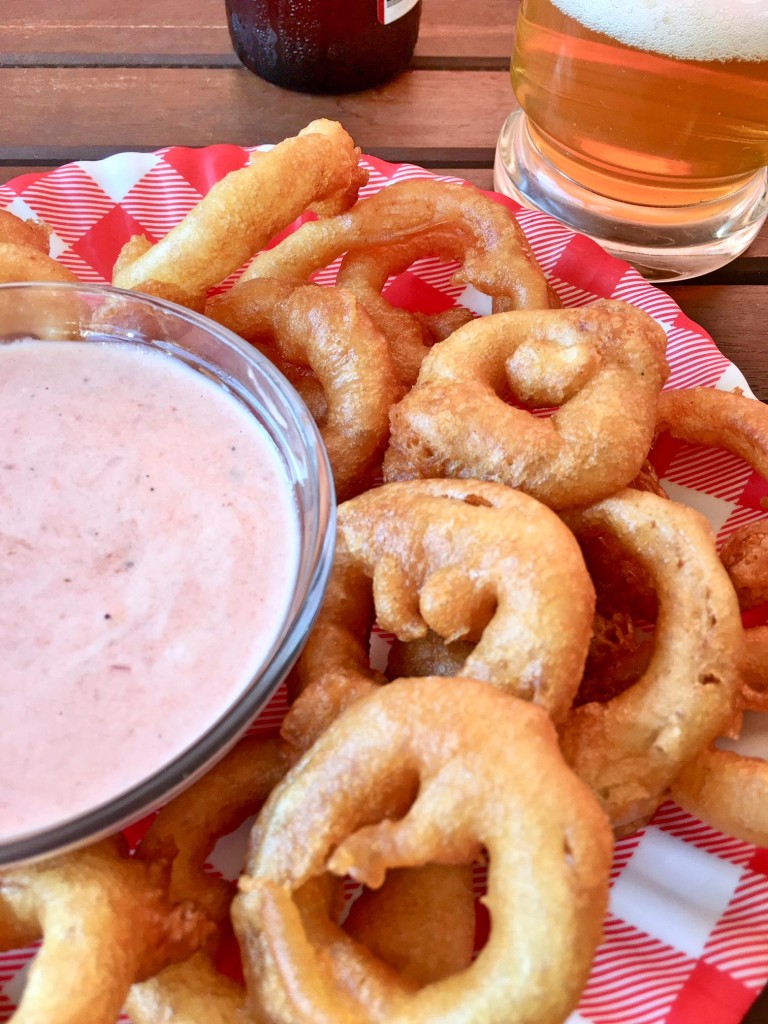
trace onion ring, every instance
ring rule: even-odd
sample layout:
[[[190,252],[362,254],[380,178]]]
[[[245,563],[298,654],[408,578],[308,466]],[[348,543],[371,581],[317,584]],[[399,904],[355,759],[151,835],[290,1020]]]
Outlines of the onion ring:
[[[608,825],[589,791],[565,768],[548,715],[477,680],[428,679],[396,681],[346,710],[274,791],[257,821],[240,893],[233,905],[233,917],[244,954],[247,982],[276,1024],[444,1021],[448,1015],[467,1024],[506,1024],[512,1019],[558,1024],[576,1004],[601,934],[612,842]],[[303,913],[299,897],[307,882],[329,872],[378,887],[389,868],[470,862],[484,847],[490,862],[487,902],[493,924],[489,940],[473,965],[461,973],[416,991],[404,981],[385,983],[373,970],[342,970],[337,962],[352,941],[330,920],[319,937],[313,925],[320,915]]]
[[[322,390],[324,402],[319,405],[315,391],[307,396],[324,440],[334,476],[338,500],[345,500],[370,485],[374,473],[380,466],[389,435],[389,409],[401,393],[387,343],[356,298],[341,289],[263,279],[240,283],[230,291],[210,299],[205,314],[253,343],[290,378],[301,395],[305,398],[307,377],[296,373],[296,367],[310,369]]]
[[[196,308],[201,308],[208,289],[226,278],[308,208],[323,216],[337,214],[352,203],[368,175],[359,165],[360,151],[339,123],[327,120],[315,120],[294,137],[281,142],[270,151],[252,154],[248,165],[225,176],[158,244],[148,246],[143,241],[128,243],[131,247],[120,261],[112,282],[119,287],[148,292],[176,301],[184,297]]]
[[[760,402],[736,392],[728,392],[712,388],[699,387],[691,389],[666,391],[660,396],[658,410],[658,433],[667,431],[674,437],[691,443],[721,447],[742,458],[764,479],[768,479],[768,408]]]
[[[456,477],[492,480],[521,489],[554,508],[586,504],[614,493],[640,473],[653,438],[659,392],[667,376],[664,332],[647,314],[623,302],[600,300],[585,308],[504,313],[475,320],[432,349],[422,365],[417,384],[391,412],[391,439],[384,463],[386,481],[419,477]],[[504,400],[509,393],[529,405],[561,405],[549,419],[539,419],[526,410],[512,407]]]
[[[231,831],[259,809],[295,758],[293,752],[277,739],[252,736],[243,739],[217,764],[194,784],[162,808],[139,845],[136,857],[147,864],[165,864],[170,873],[169,892],[173,900],[190,900],[204,909],[209,918],[219,923],[227,920],[233,889],[232,883],[203,872],[204,864],[217,839]]]
[[[463,262],[453,281],[471,285],[494,298],[494,310],[547,308],[552,302],[551,292],[523,233],[510,209],[471,186],[434,181],[398,182],[356,204],[351,210],[331,219],[305,224],[271,249],[260,253],[245,272],[244,278],[273,277],[303,280],[347,251],[362,247],[401,245],[413,246],[413,261],[427,254],[423,237],[428,234],[435,243],[432,254]],[[398,249],[398,261],[406,250]]]
[[[58,1024],[114,1024],[133,981],[153,974],[199,947],[209,934],[210,925],[188,902],[170,906],[159,868],[129,859],[125,846],[117,838],[36,864],[19,866],[0,873],[0,903],[17,924],[11,931],[28,942],[42,934],[43,945],[32,965],[22,999],[12,1019],[13,1024],[38,1024],[42,1021],[54,1021]]]
[[[680,805],[713,827],[739,839],[762,846],[768,846],[768,764],[765,760],[710,746],[687,764],[671,785],[671,794]],[[768,600],[766,521],[759,521],[743,527],[730,536],[719,555],[737,592],[740,607],[748,609]],[[762,474],[760,467],[768,464],[759,454],[762,416],[747,409],[742,411],[742,401],[757,405],[747,398],[734,403],[729,400],[740,396],[714,391],[716,395],[726,394],[726,403],[697,396],[694,402],[699,411],[715,403],[717,409],[715,422],[729,437],[729,444],[723,444],[721,434],[717,443],[734,451],[731,443],[737,442],[740,448],[735,453],[743,456]],[[750,627],[744,634],[744,654],[739,704],[742,709],[764,712],[768,711],[768,625]],[[741,435],[742,416],[747,419],[751,428],[746,436]],[[705,423],[702,430],[708,431],[710,425]]]
[[[424,637],[430,628],[449,642],[466,639],[476,644],[457,675],[487,680],[504,690],[543,705],[557,720],[567,712],[577,688],[591,634],[595,596],[577,544],[557,516],[527,496],[500,485],[473,481],[425,480],[381,486],[339,506],[336,555],[323,607],[292,676],[292,687],[300,693],[283,722],[282,736],[304,750],[346,704],[386,680],[369,668],[368,645],[373,620],[403,641]]]
[[[593,530],[611,531],[651,574],[658,594],[659,608],[653,652],[648,668],[635,685],[606,703],[587,703],[572,712],[561,728],[561,741],[566,759],[596,793],[616,829],[627,832],[649,817],[684,766],[729,726],[739,689],[743,632],[735,593],[716,554],[712,529],[698,512],[650,493],[627,490],[588,509],[569,513],[564,518],[578,536]]]
[[[768,712],[768,625],[750,627],[745,632],[746,647],[743,668],[743,681],[741,695],[742,704],[748,710]]]
[[[218,838],[230,832],[258,811],[294,759],[292,752],[277,739],[252,736],[244,738],[210,771],[161,810],[143,838],[137,852],[137,859],[151,865],[163,864],[169,875],[169,889],[172,899],[193,901],[220,929],[228,926],[231,901],[236,885],[204,871],[205,861]],[[183,962],[166,967],[154,976],[131,987],[125,1006],[135,1024],[160,1024],[171,1019],[177,1024],[233,1024],[239,1022],[246,1024],[244,987],[218,973],[206,948]]]
[[[246,1013],[244,986],[221,974],[204,953],[198,953],[181,963],[169,966],[154,978],[132,987],[126,1007],[132,1024],[243,1024],[269,1024],[255,1006]]]
[[[49,229],[41,221],[24,221],[7,211],[0,210],[0,283],[25,282],[53,282],[74,283],[78,280],[74,274],[49,255]]]
[[[743,610],[748,610],[768,601],[768,520],[761,520],[742,526],[730,535],[721,549],[720,556],[735,588]]]
[[[768,847],[768,762],[760,758],[744,756],[732,751],[710,748],[703,751],[686,766],[671,786],[671,794],[677,803],[710,826],[731,836],[762,847]]]
[[[455,246],[451,233],[437,229],[405,241],[383,245],[354,248],[345,255],[339,269],[336,284],[352,292],[363,305],[388,341],[401,382],[407,390],[415,383],[421,363],[434,342],[443,339],[474,317],[469,311],[459,307],[436,314],[420,314],[392,305],[381,293],[389,278],[403,272],[417,260],[435,253],[451,252]]]

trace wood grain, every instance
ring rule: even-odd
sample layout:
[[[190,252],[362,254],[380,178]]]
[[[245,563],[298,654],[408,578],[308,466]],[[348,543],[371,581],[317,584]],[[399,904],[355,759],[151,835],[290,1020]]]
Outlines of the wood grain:
[[[137,57],[163,55],[170,62],[181,64],[192,55],[207,55],[212,61],[234,63],[226,22],[224,0],[141,0],[108,4],[101,0],[79,0],[75,3],[53,3],[49,0],[0,0],[0,64],[18,63],[37,54],[46,54],[47,60],[81,56],[134,63]],[[422,17],[416,54],[421,57],[459,56],[492,57],[509,61],[518,5],[517,0],[483,0],[482,17],[478,17],[476,3],[468,0],[422,0]]]
[[[271,85],[240,69],[76,69],[0,69],[0,134],[5,162],[19,164],[32,160],[49,163],[79,158],[94,158],[125,149],[153,149],[168,145],[202,146],[216,142],[243,144],[277,141],[296,132],[314,118],[324,116],[340,120],[365,150],[391,159],[420,161],[422,155],[443,165],[491,164],[496,137],[514,101],[508,77],[504,72],[406,72],[390,85],[358,94],[328,97],[291,93]]]
[[[52,170],[57,164],[38,165],[20,164],[22,165],[10,164],[8,165],[0,165],[0,185],[25,174],[33,172],[38,173]]]
[[[703,327],[712,337],[722,352],[741,369],[757,397],[763,401],[768,401],[768,293],[768,285],[723,286],[683,284],[662,286],[690,318]]]

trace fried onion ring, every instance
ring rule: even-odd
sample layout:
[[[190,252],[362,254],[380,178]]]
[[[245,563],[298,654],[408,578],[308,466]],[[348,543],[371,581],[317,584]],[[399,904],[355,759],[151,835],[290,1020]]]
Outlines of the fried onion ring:
[[[154,978],[132,987],[126,1006],[132,1024],[236,1024],[269,1024],[255,1005],[246,1012],[244,986],[221,974],[204,953],[198,953],[179,964],[169,966]]]
[[[760,758],[741,755],[733,751],[710,748],[702,752],[687,765],[672,784],[671,794],[677,803],[710,826],[731,836],[762,847],[768,847],[768,762]]]
[[[274,791],[254,827],[246,872],[232,914],[244,954],[247,983],[276,1024],[444,1021],[448,1015],[467,1024],[506,1024],[512,1019],[559,1024],[577,1002],[601,933],[612,844],[608,825],[589,791],[565,768],[548,715],[477,680],[428,679],[398,680],[347,709]],[[485,848],[490,858],[487,903],[492,923],[489,940],[472,967],[417,991],[397,976],[386,983],[375,969],[345,958],[359,948],[337,925],[300,905],[305,884],[330,872],[377,888],[390,868],[468,863]]]
[[[49,255],[49,229],[41,221],[24,221],[7,211],[0,210],[0,283],[25,282],[53,282],[74,283],[78,281],[75,275]]]
[[[336,556],[323,607],[293,674],[292,685],[300,694],[283,722],[282,735],[291,743],[304,749],[350,701],[385,680],[369,668],[368,645],[373,620],[404,642],[425,637],[430,629],[449,643],[466,639],[475,645],[457,675],[487,680],[499,688],[544,706],[557,721],[567,712],[577,688],[591,634],[595,596],[577,544],[557,516],[527,496],[500,485],[474,481],[423,480],[382,486],[341,505],[338,510]]]
[[[252,736],[243,739],[216,766],[162,809],[143,838],[137,852],[137,859],[151,865],[164,864],[168,873],[171,898],[194,901],[220,929],[228,926],[230,905],[236,885],[203,869],[215,842],[258,811],[295,758],[287,746],[274,738]],[[188,960],[165,968],[154,976],[131,987],[125,1007],[134,1024],[162,1024],[171,1019],[177,1024],[247,1024],[244,1008],[245,996],[244,987],[218,973],[209,955],[220,940],[218,933],[207,949],[198,952]]]
[[[768,625],[751,627],[745,631],[746,648],[743,669],[743,680],[741,698],[743,706],[749,710],[768,712]]]
[[[39,1024],[43,1021],[54,1021],[58,1024],[114,1024],[133,981],[154,974],[168,964],[186,957],[205,941],[211,926],[189,903],[169,904],[160,867],[143,864],[129,857],[124,844],[115,839],[35,864],[21,866],[0,872],[0,902],[16,921],[16,934],[29,940],[42,934],[43,944],[31,968],[21,1002],[12,1018],[13,1024]]]
[[[658,410],[658,432],[668,431],[673,437],[692,443],[723,448],[744,459],[759,475],[768,481],[768,408],[762,403],[738,393],[703,387],[686,390],[670,390],[660,396]]]
[[[768,520],[761,520],[741,527],[729,536],[720,551],[720,556],[736,590],[741,608],[747,610],[768,601]]]
[[[116,286],[146,292],[201,308],[209,288],[225,279],[308,208],[324,216],[337,214],[353,203],[367,175],[359,165],[360,151],[339,123],[327,120],[315,120],[294,137],[284,140],[270,151],[253,153],[248,166],[231,172],[213,186],[205,197],[158,244],[147,246],[145,242],[128,242],[130,248],[120,261],[112,280]],[[295,173],[298,165],[303,173]]]
[[[403,242],[356,248],[346,254],[339,269],[336,284],[352,292],[363,305],[388,341],[401,382],[408,389],[415,383],[421,363],[434,342],[444,339],[473,317],[469,311],[458,307],[438,314],[418,314],[391,304],[381,293],[389,278],[403,272],[417,260],[437,252],[450,252],[453,247],[451,233],[437,229]]]
[[[217,839],[231,831],[259,809],[295,759],[295,754],[277,739],[251,736],[243,739],[217,764],[191,787],[184,791],[162,809],[141,841],[136,856],[148,864],[164,863],[170,872],[169,892],[173,900],[190,900],[204,909],[209,918],[220,923],[227,919],[233,890],[231,883],[203,871],[205,862]]]
[[[315,392],[307,396],[321,432],[332,467],[338,499],[343,501],[369,486],[375,470],[379,468],[389,436],[389,409],[401,393],[386,341],[355,297],[341,289],[263,279],[240,283],[230,291],[210,299],[205,314],[254,344],[288,376],[303,398],[306,393],[305,382],[318,381],[325,401],[319,409]],[[295,371],[312,370],[312,379]]]
[[[659,609],[652,656],[646,671],[634,685],[606,703],[586,703],[572,712],[561,727],[561,741],[566,759],[594,790],[615,827],[626,832],[649,817],[684,766],[728,727],[733,717],[740,681],[743,634],[736,596],[716,553],[712,529],[698,512],[650,493],[627,490],[588,509],[569,513],[564,518],[578,536],[594,530],[610,530],[650,573],[658,593]]]
[[[305,224],[273,248],[260,253],[245,272],[244,277],[278,277],[303,280],[349,250],[369,246],[412,245],[413,260],[426,255],[423,237],[428,234],[439,248],[431,254],[461,261],[463,265],[454,278],[454,282],[472,285],[494,298],[494,310],[547,308],[552,301],[548,285],[511,210],[472,186],[424,180],[398,182],[360,201],[350,210],[334,218]]]
[[[653,438],[659,392],[666,378],[665,337],[661,327],[641,310],[621,302],[602,299],[585,308],[504,313],[476,319],[431,350],[422,365],[417,384],[391,412],[391,439],[384,463],[384,478],[389,481],[417,477],[455,477],[491,480],[521,489],[554,508],[586,504],[607,496],[630,482],[641,470]],[[531,406],[560,405],[560,409],[547,420],[505,402],[511,396]]]

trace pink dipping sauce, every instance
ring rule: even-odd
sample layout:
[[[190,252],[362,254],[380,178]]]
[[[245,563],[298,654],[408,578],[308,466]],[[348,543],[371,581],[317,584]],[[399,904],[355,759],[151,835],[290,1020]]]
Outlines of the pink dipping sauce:
[[[188,747],[227,710],[260,668],[285,622],[295,582],[299,553],[298,517],[286,472],[270,439],[246,408],[215,383],[161,353],[118,343],[24,342],[0,345],[0,810],[0,837],[7,840],[50,826],[96,807],[155,773]]]

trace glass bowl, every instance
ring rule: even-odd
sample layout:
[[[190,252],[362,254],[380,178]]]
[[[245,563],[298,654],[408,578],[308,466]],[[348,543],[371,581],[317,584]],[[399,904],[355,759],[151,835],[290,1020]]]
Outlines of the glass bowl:
[[[286,613],[256,672],[248,661],[248,681],[189,742],[143,778],[140,764],[135,769],[136,780],[108,799],[51,824],[4,836],[0,814],[0,865],[8,865],[53,854],[111,834],[142,817],[198,778],[236,742],[278,688],[297,657],[319,610],[332,564],[335,533],[335,498],[329,462],[315,423],[294,389],[266,358],[228,330],[198,314],[168,302],[105,286],[24,283],[0,285],[0,346],[23,340],[109,342],[155,350],[152,358],[174,359],[224,390],[252,416],[275,448],[296,515],[298,542],[295,573]],[[16,641],[0,627],[0,645]],[[54,759],[50,767],[52,787],[59,785]],[[0,621],[4,615],[1,601],[13,599],[0,588]],[[88,736],[77,736],[76,747],[87,747]],[[59,758],[71,757],[71,751],[62,750]],[[0,433],[3,428],[3,409],[0,405]],[[12,770],[6,765],[5,778],[13,777]],[[6,729],[14,729],[13,721],[4,721]],[[208,607],[203,612],[215,620]]]

